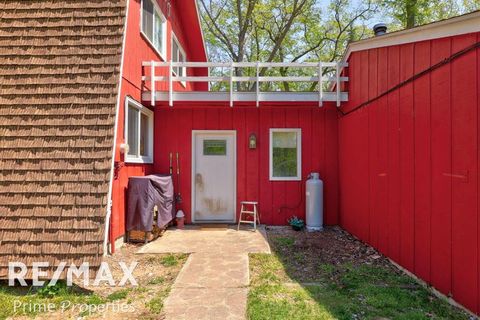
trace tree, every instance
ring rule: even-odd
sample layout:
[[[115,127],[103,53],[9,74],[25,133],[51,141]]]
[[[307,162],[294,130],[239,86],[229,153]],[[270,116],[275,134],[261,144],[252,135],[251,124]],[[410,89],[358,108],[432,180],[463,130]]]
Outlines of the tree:
[[[347,45],[348,41],[357,40],[371,34],[365,23],[374,12],[376,6],[369,1],[362,1],[355,6],[350,0],[333,0],[327,5],[323,5],[319,1],[311,0],[200,0],[202,19],[209,56],[211,61],[220,61],[231,60],[236,62],[251,61],[273,62],[278,61],[333,61],[339,59]],[[285,75],[289,72],[302,74],[306,71],[281,68],[279,70],[261,69],[260,74],[276,75],[280,74]],[[314,86],[284,83],[283,90],[290,90],[292,86],[301,87],[306,90],[314,90]],[[254,70],[235,69],[236,75],[252,74]],[[262,89],[276,89],[270,84],[266,83]],[[242,89],[253,90],[254,86],[246,84]]]
[[[255,61],[267,62],[336,61],[340,59],[350,41],[360,40],[373,34],[367,24],[372,17],[386,19],[390,30],[404,29],[457,15],[480,8],[480,0],[307,0],[200,0],[201,14],[210,61],[232,61],[236,62]],[[260,69],[260,75],[312,75],[314,71],[310,72],[291,68],[279,68],[278,70]],[[286,82],[280,85],[282,90],[315,90],[315,84]],[[255,75],[256,68],[235,69],[236,76]],[[256,87],[251,83],[237,83],[237,90],[252,90]],[[279,90],[279,84],[263,83],[262,90]],[[215,84],[212,89],[227,89],[229,84]],[[223,74],[226,70],[212,70],[212,74]],[[333,72],[325,68],[324,73]]]
[[[384,10],[385,15],[392,18],[392,22],[390,25],[392,30],[399,29],[410,28],[432,22],[448,18],[465,13],[480,9],[480,0],[379,0],[378,3]]]

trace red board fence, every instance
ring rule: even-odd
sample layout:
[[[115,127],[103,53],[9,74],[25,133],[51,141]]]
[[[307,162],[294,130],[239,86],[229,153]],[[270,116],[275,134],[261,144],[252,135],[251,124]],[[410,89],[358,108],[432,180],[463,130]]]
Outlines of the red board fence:
[[[346,112],[357,109],[339,119],[340,223],[345,229],[371,245],[416,275],[476,313],[480,313],[480,226],[479,203],[480,181],[478,175],[480,160],[479,150],[480,134],[479,128],[480,114],[480,49],[472,50],[377,99],[374,98],[405,80],[462,50],[480,41],[480,33],[355,52],[349,58],[350,100],[341,111]],[[370,99],[374,100],[360,109],[355,108]]]

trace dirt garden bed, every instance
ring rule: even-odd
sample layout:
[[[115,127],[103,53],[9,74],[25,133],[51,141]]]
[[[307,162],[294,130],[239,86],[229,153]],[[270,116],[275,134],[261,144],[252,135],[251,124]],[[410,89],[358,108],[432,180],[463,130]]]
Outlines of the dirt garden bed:
[[[32,288],[9,288],[5,282],[0,285],[0,319],[28,319],[32,318],[39,319],[68,319],[72,318],[91,319],[161,319],[164,300],[167,296],[174,281],[187,258],[185,254],[157,254],[153,255],[135,254],[139,246],[130,244],[126,244],[112,256],[105,257],[105,261],[109,263],[114,279],[121,279],[123,274],[118,262],[123,261],[128,265],[134,261],[139,262],[133,274],[139,285],[134,287],[127,283],[126,287],[112,287],[105,285],[96,287],[92,286],[84,288],[77,286],[70,288],[66,287],[64,283],[58,284],[56,288],[47,290]],[[53,311],[41,309],[45,304],[53,304]],[[23,306],[15,308],[15,304],[21,302]],[[37,310],[32,310],[31,306],[36,304]]]

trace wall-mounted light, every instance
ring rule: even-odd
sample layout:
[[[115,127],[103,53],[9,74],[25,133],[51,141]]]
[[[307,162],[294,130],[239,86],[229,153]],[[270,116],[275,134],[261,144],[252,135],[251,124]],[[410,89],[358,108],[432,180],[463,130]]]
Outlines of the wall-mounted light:
[[[125,143],[121,143],[123,144],[120,144],[120,153],[123,154],[128,154],[129,150],[129,145]]]
[[[257,145],[257,138],[255,134],[253,133],[251,133],[249,137],[249,148],[252,149],[256,149]]]

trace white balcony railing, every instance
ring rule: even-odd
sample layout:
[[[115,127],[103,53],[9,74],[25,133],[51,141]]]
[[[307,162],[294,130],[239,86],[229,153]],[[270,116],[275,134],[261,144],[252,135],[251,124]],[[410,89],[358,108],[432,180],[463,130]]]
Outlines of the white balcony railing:
[[[174,101],[229,101],[231,107],[236,102],[254,101],[257,108],[262,101],[288,101],[292,102],[309,101],[307,102],[318,101],[318,105],[322,106],[324,101],[335,101],[338,107],[342,101],[348,101],[348,92],[342,92],[342,83],[348,81],[348,77],[340,75],[342,68],[347,67],[347,63],[328,62],[282,63],[243,62],[218,63],[214,62],[165,62],[147,61],[142,63],[144,74],[142,78],[144,88],[149,87],[143,94],[142,99],[151,101],[151,105],[155,106],[156,101],[168,101],[169,106],[173,106]],[[175,90],[175,81],[184,84],[198,82],[208,83],[209,91]],[[315,90],[284,90],[286,83],[309,83],[309,88]],[[189,75],[188,70],[193,68],[208,68],[208,76]],[[277,68],[283,68],[284,75],[286,70],[296,70],[296,74],[285,76],[270,75]],[[177,76],[173,70],[183,68],[185,76]],[[274,91],[261,91],[267,83]],[[242,83],[247,90],[238,90]],[[217,84],[216,90],[211,89],[211,84]],[[332,87],[334,91],[327,90]],[[214,68],[215,72],[211,72]]]

